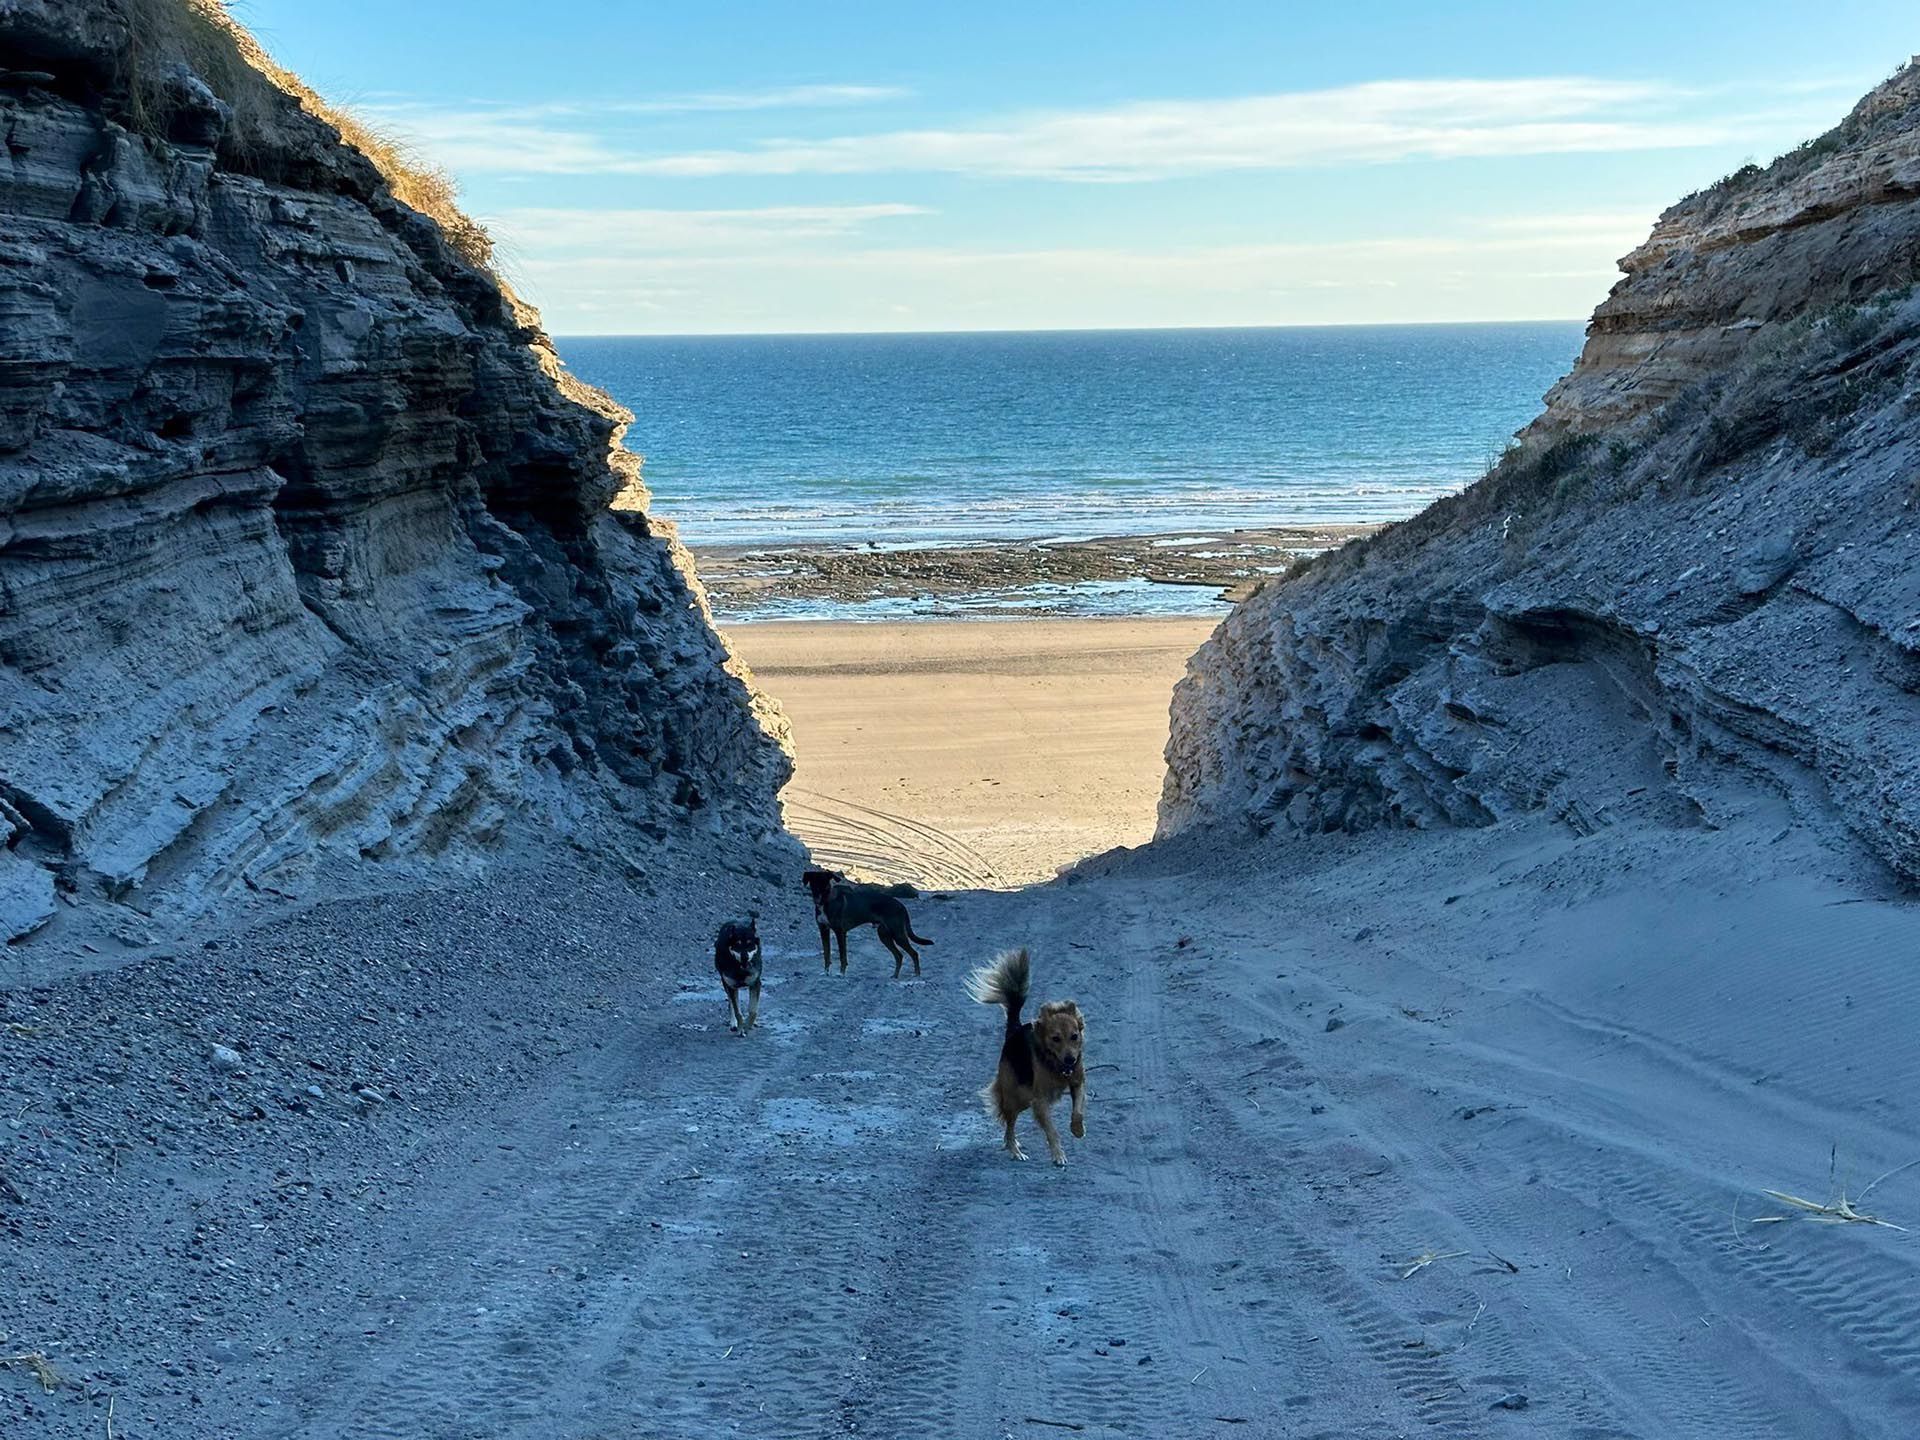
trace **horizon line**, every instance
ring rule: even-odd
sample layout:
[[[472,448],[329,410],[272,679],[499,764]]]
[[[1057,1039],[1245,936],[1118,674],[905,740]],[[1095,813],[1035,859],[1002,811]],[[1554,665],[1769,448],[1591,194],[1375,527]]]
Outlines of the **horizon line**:
[[[842,338],[899,336],[1030,335],[1223,332],[1234,331],[1438,328],[1511,325],[1590,324],[1592,316],[1573,317],[1538,317],[1465,320],[1349,321],[1199,325],[1115,325],[1044,327],[994,327],[926,329],[715,331],[602,331],[547,332],[554,341],[580,339]]]

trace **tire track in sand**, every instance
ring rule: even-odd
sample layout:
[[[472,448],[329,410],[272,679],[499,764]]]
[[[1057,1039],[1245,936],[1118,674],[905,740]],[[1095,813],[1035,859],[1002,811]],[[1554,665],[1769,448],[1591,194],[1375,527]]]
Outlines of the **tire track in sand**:
[[[857,871],[881,881],[906,881],[934,888],[994,888],[1000,881],[990,861],[971,845],[933,825],[847,799],[789,787],[783,801],[790,824],[821,860],[833,867]]]

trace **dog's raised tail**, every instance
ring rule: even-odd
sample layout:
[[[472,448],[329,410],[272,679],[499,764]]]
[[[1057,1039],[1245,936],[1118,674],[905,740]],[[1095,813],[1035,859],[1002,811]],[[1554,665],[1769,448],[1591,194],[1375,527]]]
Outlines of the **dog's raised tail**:
[[[1009,1028],[1018,1027],[1020,1013],[1028,994],[1030,982],[1030,962],[1028,950],[1022,948],[1001,953],[992,965],[974,970],[968,979],[968,989],[973,998],[983,1004],[1005,1006]]]

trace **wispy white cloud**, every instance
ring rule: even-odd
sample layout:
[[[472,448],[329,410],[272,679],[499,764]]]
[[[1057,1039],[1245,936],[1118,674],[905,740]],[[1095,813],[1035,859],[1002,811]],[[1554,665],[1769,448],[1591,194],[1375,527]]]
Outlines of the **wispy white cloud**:
[[[1450,231],[1309,241],[1179,246],[1129,245],[994,247],[871,244],[850,216],[817,222],[846,228],[847,242],[783,245],[770,238],[731,249],[695,239],[677,254],[663,242],[676,231],[694,237],[710,226],[748,237],[763,225],[738,213],[621,212],[645,218],[661,248],[630,249],[594,212],[524,212],[504,217],[517,275],[557,332],[897,329],[908,323],[924,328],[1020,328],[1116,324],[1226,324],[1578,316],[1605,294],[1615,257],[1645,233],[1643,220],[1627,235],[1563,223],[1577,217],[1550,215],[1456,222]]]
[[[785,266],[824,270],[907,264],[920,269],[973,269],[1005,264],[1069,271],[1080,268],[1146,275],[1236,270],[1251,267],[1328,267],[1370,278],[1392,262],[1471,257],[1498,263],[1505,256],[1605,255],[1622,233],[1555,225],[1556,216],[1509,221],[1515,233],[1500,233],[1495,222],[1480,227],[1489,233],[1439,233],[1313,241],[1174,246],[1075,246],[1010,249],[929,245],[883,248],[865,246],[783,251],[776,257]],[[871,220],[932,213],[913,206],[881,204],[702,211],[530,209],[507,210],[487,218],[534,267],[557,275],[597,266],[626,267],[630,258],[644,254],[648,274],[758,263],[769,257],[712,254],[716,238],[752,244],[768,240],[850,235]],[[1640,220],[1631,238],[1643,237],[1648,223]]]
[[[1684,147],[1726,140],[1724,123],[1664,116],[1683,96],[1664,86],[1581,77],[1514,80],[1382,81],[1316,91],[1197,101],[1144,101],[1081,111],[1044,113],[962,128],[887,131],[807,141],[773,140],[753,146],[626,159],[618,168],[627,173],[673,176],[921,171],[1091,181],[1149,180],[1228,171],[1387,163],[1401,160]]]
[[[379,129],[457,175],[547,175],[608,173],[622,162],[622,155],[594,132],[552,124],[554,112],[544,107],[443,109],[411,104],[363,106],[364,113]]]
[[[877,203],[830,205],[791,205],[728,209],[586,209],[519,207],[487,215],[488,226],[509,239],[517,252],[545,256],[589,255],[597,259],[645,258],[784,245],[850,236],[875,222],[933,214],[929,209],[911,204]]]
[[[905,99],[913,92],[898,86],[841,84],[811,84],[761,90],[708,92],[620,102],[586,108],[633,114],[718,112],[847,107]]]
[[[640,99],[573,99],[514,104],[478,103],[440,106],[386,93],[372,98],[363,106],[368,118],[458,174],[615,174],[629,167],[633,151],[618,141],[619,130],[637,117],[841,108],[906,98],[913,92],[893,85],[810,84],[757,90],[704,92]]]
[[[858,276],[911,273],[930,282],[941,276],[1005,274],[1079,279],[1106,277],[1144,291],[1173,282],[1204,288],[1239,289],[1256,276],[1265,288],[1280,284],[1303,288],[1325,279],[1343,284],[1377,281],[1389,274],[1449,263],[1479,262],[1491,274],[1507,273],[1506,257],[1551,255],[1563,247],[1439,238],[1404,238],[1297,244],[1205,246],[1160,250],[1094,246],[1002,250],[931,246],[742,254],[690,253],[654,256],[638,269],[630,256],[605,253],[572,256],[546,253],[530,236],[509,232],[523,270],[545,282],[571,283],[595,277],[695,277],[760,269],[767,273]]]
[[[1589,239],[1598,236],[1628,238],[1635,241],[1645,238],[1663,207],[1659,204],[1650,204],[1642,208],[1484,218],[1478,222],[1482,229],[1498,235],[1520,237],[1574,237]]]
[[[507,122],[568,117],[589,119],[625,115],[658,115],[842,108],[909,98],[913,92],[905,87],[845,84],[810,84],[755,90],[701,92],[635,99],[593,98],[556,99],[514,103],[477,101],[454,105],[436,105],[396,92],[378,92],[364,98],[371,111],[399,120],[410,116],[419,118],[462,117]]]
[[[917,172],[1084,181],[1143,181],[1223,172],[1387,163],[1406,160],[1677,148],[1720,143],[1734,137],[1752,117],[1685,117],[1686,93],[1668,86],[1579,76],[1509,80],[1381,81],[1321,90],[1222,99],[1145,101],[1073,111],[1037,112],[951,128],[887,130],[810,140],[773,138],[742,147],[648,154],[643,139],[623,134],[621,116],[677,110],[748,111],[887,98],[899,93],[880,86],[820,86],[615,103],[566,102],[514,107],[381,106],[377,115],[459,173],[615,174],[669,177]]]

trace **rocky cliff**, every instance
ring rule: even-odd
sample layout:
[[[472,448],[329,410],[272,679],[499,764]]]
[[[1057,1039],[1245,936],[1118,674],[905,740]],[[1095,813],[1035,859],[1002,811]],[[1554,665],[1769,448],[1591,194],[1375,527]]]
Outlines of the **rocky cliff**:
[[[1582,356],[1513,451],[1478,484],[1407,522],[1301,568],[1242,603],[1195,658],[1176,695],[1160,830],[1242,821],[1317,829],[1483,823],[1542,809],[1585,831],[1638,811],[1678,823],[1715,823],[1730,809],[1764,806],[1850,832],[1907,879],[1920,879],[1920,383],[1920,60],[1868,96],[1838,128],[1762,169],[1751,167],[1666,211],[1594,318]]]
[[[253,892],[301,893],[328,875],[379,866],[441,876],[479,866],[528,826],[614,824],[629,839],[716,821],[754,838],[772,832],[787,764],[779,722],[723,648],[672,529],[650,518],[619,408],[565,375],[533,316],[488,274],[476,232],[428,218],[395,196],[420,178],[382,170],[262,70],[247,41],[196,0],[0,0],[0,511],[0,932],[17,939],[66,914],[91,914],[138,938],[150,917],[188,917]]]

